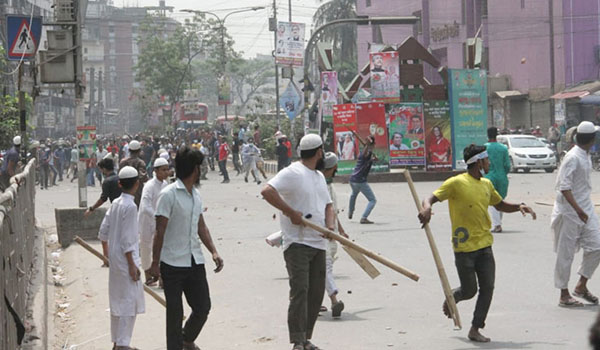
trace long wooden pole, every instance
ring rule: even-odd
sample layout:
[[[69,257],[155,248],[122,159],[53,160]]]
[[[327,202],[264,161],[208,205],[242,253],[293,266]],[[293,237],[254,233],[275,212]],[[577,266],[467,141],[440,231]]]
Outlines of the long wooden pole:
[[[448,307],[456,328],[462,329],[459,313],[456,304],[440,255],[432,233],[428,224],[424,224],[424,228],[429,243],[439,276]],[[408,184],[416,205],[419,212],[422,210],[422,205],[417,193],[409,170],[405,168],[404,175]]]
[[[367,249],[339,235],[332,231],[318,225],[302,217],[303,224],[325,235],[327,238],[335,240],[348,247],[394,270],[402,274],[415,281],[419,281],[419,276],[413,272],[404,268],[390,260]]]
[[[101,259],[107,266],[109,262],[107,258],[102,254],[92,247],[86,242],[78,236],[75,236],[74,239],[77,243],[94,255],[100,259]],[[143,284],[144,290],[147,293],[151,296],[162,305],[166,308],[166,301],[158,294],[153,290],[147,286],[148,285]]]

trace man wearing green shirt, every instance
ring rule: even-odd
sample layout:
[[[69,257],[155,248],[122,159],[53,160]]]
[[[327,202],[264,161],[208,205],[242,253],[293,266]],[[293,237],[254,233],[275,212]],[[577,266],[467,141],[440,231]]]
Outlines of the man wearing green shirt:
[[[487,129],[488,139],[488,143],[485,144],[489,159],[490,167],[489,172],[484,176],[491,181],[495,189],[504,200],[507,196],[508,184],[509,184],[507,175],[511,168],[511,165],[508,152],[508,148],[504,145],[497,142],[498,129],[495,127],[491,127]],[[492,224],[492,228],[491,232],[497,233],[502,232],[502,213],[493,206],[489,207]]]

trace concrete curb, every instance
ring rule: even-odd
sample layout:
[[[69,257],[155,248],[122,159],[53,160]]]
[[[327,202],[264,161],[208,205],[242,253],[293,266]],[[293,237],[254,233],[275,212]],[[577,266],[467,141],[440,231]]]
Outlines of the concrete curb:
[[[74,236],[79,235],[83,240],[97,239],[99,228],[108,208],[100,207],[93,211],[89,217],[85,218],[83,215],[87,208],[56,208],[55,211],[56,226],[59,242],[64,249],[69,246],[73,240]]]

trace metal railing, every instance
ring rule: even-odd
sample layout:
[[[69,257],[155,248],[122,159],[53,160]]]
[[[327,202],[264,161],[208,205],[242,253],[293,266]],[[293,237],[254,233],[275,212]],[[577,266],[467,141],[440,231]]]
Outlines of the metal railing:
[[[31,277],[34,255],[35,217],[35,159],[31,159],[22,172],[10,179],[11,184],[4,192],[0,193],[0,256],[2,260],[0,264],[0,294],[3,298],[0,303],[0,349],[17,349],[19,342],[22,338],[25,330],[23,324],[26,317],[26,310],[28,297],[27,293]]]

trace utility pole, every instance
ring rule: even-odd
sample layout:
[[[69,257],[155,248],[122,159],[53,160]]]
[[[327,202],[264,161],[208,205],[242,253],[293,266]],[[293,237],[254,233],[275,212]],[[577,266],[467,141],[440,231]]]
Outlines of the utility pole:
[[[89,124],[94,125],[98,125],[97,119],[95,113],[96,110],[94,106],[95,102],[95,71],[94,67],[90,67],[89,92],[89,105],[88,109],[89,117]]]
[[[28,144],[26,138],[26,117],[25,98],[25,94],[22,79],[23,81],[24,61],[19,63],[18,72],[18,101],[20,121],[20,132],[22,145],[25,145],[25,147],[21,147],[22,154],[26,155],[27,153]]]
[[[98,119],[98,123],[99,133],[100,133],[104,134],[105,132],[104,128],[105,120],[104,122],[103,105],[103,83],[102,70],[99,70],[98,75],[98,107],[97,111]]]
[[[279,69],[275,60],[275,93],[276,101],[275,106],[276,114],[276,118],[278,129],[280,128],[279,97]],[[274,32],[274,47],[276,51],[277,45],[277,15],[276,0],[273,0],[273,20],[275,29]]]
[[[76,25],[72,26],[74,40],[76,49],[75,54],[75,110],[76,128],[85,125],[85,119],[83,99],[84,98],[83,73],[83,69],[82,65],[83,61],[82,56],[82,21],[83,21],[81,8],[82,2],[81,0],[77,0],[73,2],[76,21]],[[86,163],[79,158],[78,165],[78,191],[79,207],[83,208],[87,207],[87,195],[86,172]]]
[[[222,75],[223,83],[225,83],[227,79],[226,74],[226,59],[225,44],[224,37],[225,31],[224,20],[219,19],[221,27],[221,53],[222,71]],[[228,103],[224,103],[224,110],[225,122],[229,121],[228,120]],[[229,84],[228,86],[231,90],[231,86]],[[231,91],[228,93],[231,94]]]
[[[549,22],[549,40],[550,62],[550,84],[551,96],[555,94],[555,60],[554,53],[555,55],[554,42],[554,21],[553,0],[548,0]],[[550,98],[550,121],[553,125],[555,121],[554,110],[554,99]]]

